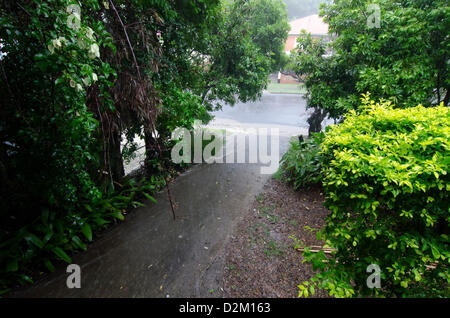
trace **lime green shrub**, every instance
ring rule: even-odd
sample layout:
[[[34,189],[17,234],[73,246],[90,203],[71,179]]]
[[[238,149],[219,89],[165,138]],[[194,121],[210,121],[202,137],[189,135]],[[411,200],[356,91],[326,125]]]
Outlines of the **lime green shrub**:
[[[331,295],[340,296],[367,295],[404,297],[409,296],[425,297],[436,296],[449,296],[449,196],[450,187],[448,174],[450,161],[449,140],[450,136],[448,107],[427,108],[420,106],[407,109],[395,109],[388,103],[376,103],[363,96],[363,111],[359,114],[353,111],[347,115],[345,121],[329,130],[322,144],[323,184],[327,197],[325,205],[330,211],[325,228],[318,232],[318,236],[325,240],[335,251],[330,258],[323,253],[304,252],[305,259],[321,270],[311,281],[300,285],[300,296],[306,296],[316,287],[327,289]],[[367,272],[367,267],[371,264],[379,265],[381,272],[381,288],[368,288],[367,279],[372,274]]]

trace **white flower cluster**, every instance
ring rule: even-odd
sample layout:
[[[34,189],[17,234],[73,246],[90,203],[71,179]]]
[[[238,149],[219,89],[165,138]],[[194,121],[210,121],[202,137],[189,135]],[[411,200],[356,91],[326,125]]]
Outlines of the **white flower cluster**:
[[[156,34],[156,36],[161,46],[164,45],[164,40],[162,39],[162,35],[160,30],[158,30]]]
[[[81,37],[78,38],[77,41],[78,46],[82,49],[88,49],[88,55],[91,59],[100,58],[99,47],[97,43],[93,43],[89,45],[86,44],[86,39],[95,42],[96,40],[94,32],[90,27],[86,27],[81,30],[84,30],[84,34],[85,40]],[[67,39],[63,37],[59,37],[52,40],[48,46],[48,50],[53,54],[57,50],[61,48],[68,43]]]
[[[85,78],[82,79],[82,80],[85,85],[85,86],[89,86],[91,83],[91,78],[87,77]],[[97,75],[95,74],[97,73],[92,73],[92,82],[96,82],[98,79]]]
[[[100,58],[100,56],[99,47],[97,43],[93,43],[89,46],[88,50],[88,54],[91,59]],[[95,42],[96,40],[94,36],[94,32],[90,27],[86,27],[85,30],[85,34],[86,38],[90,40]],[[79,47],[83,48],[86,47],[84,43],[82,43],[83,44]],[[80,45],[80,41],[77,43]]]
[[[83,89],[81,85],[82,84],[77,83],[72,79],[70,79],[70,86],[77,89],[77,91],[81,91]]]
[[[77,38],[77,45],[83,50],[87,50],[87,53],[90,59],[100,58],[100,53],[98,44],[96,43],[96,39],[94,35],[94,31],[89,27],[84,27],[79,30],[82,30],[81,36]],[[65,37],[60,36],[59,38],[53,39],[47,47],[51,54],[67,45],[68,41]],[[92,82],[96,82],[98,79],[97,73],[92,73],[91,75],[82,79],[82,83],[86,86],[89,86]],[[78,91],[83,91],[83,86],[79,83],[77,83],[74,79],[70,78],[69,82],[70,86]]]
[[[66,45],[68,41],[67,40],[66,38],[62,36],[52,40],[50,44],[48,45],[48,49],[52,54],[55,52],[55,48],[57,50],[61,48],[65,45]]]
[[[98,79],[98,77],[96,73],[92,73],[91,77],[86,77],[82,79],[83,84],[87,87],[88,86],[92,83],[90,82],[96,82]],[[71,87],[76,88],[78,92],[83,90],[82,84],[78,83],[72,79],[70,79],[69,83]]]
[[[95,43],[94,43],[89,47],[88,54],[91,59],[98,58],[100,57],[99,46]]]

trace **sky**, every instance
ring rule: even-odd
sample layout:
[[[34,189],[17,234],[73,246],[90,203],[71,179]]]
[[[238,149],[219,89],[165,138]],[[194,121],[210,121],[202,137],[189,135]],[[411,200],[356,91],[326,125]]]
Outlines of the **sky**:
[[[320,2],[325,2],[325,0],[282,0],[287,6],[289,18],[290,21],[295,19],[300,18],[314,14],[318,14],[318,10]]]

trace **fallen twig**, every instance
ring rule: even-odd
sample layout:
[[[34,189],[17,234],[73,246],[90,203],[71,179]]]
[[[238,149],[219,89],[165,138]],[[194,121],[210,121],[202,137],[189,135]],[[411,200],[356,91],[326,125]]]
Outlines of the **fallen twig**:
[[[316,252],[322,251],[327,254],[331,254],[337,251],[335,250],[337,249],[329,248],[327,246],[327,248],[320,246],[311,246],[307,247],[301,247],[297,248],[298,251],[303,252],[305,251],[305,248],[309,248],[310,249],[309,252],[318,253]]]

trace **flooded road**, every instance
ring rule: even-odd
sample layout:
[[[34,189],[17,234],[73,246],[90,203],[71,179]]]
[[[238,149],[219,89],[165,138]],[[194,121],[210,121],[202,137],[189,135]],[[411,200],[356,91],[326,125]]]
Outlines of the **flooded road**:
[[[180,218],[173,222],[166,192],[162,191],[154,196],[159,204],[147,203],[146,207],[139,208],[127,215],[125,221],[110,229],[89,246],[88,250],[73,256],[73,263],[81,266],[81,288],[69,289],[66,285],[67,275],[65,265],[30,288],[15,292],[10,296],[17,297],[222,297],[224,259],[224,248],[228,238],[232,235],[236,223],[247,213],[254,198],[261,190],[270,175],[261,173],[261,163],[216,163],[196,165],[171,183],[171,193],[177,205],[176,213]],[[237,134],[250,128],[279,128],[280,155],[287,149],[290,137],[307,133],[305,102],[300,95],[273,95],[265,93],[259,102],[242,104],[238,104],[233,107],[225,106],[222,111],[214,113],[215,118],[207,127],[213,129],[229,130]]]
[[[288,94],[276,94],[264,93],[260,101],[244,103],[238,103],[234,106],[224,105],[221,111],[213,112],[215,118],[208,126],[210,127],[235,129],[253,127],[258,127],[279,128],[281,136],[307,135],[308,131],[307,119],[310,113],[306,109],[306,103],[302,95]]]
[[[236,134],[247,134],[249,129],[274,128],[278,129],[280,137],[280,150],[283,154],[289,145],[288,141],[291,136],[308,135],[308,126],[307,119],[312,111],[306,109],[306,103],[303,95],[289,94],[272,94],[265,92],[260,101],[255,102],[241,103],[231,106],[224,104],[222,110],[211,113],[215,118],[207,125],[203,128],[225,130],[229,133]],[[140,149],[138,150],[136,158],[132,160],[129,164],[125,165],[125,174],[129,173],[143,164],[144,157],[144,142],[136,137],[135,141]]]

